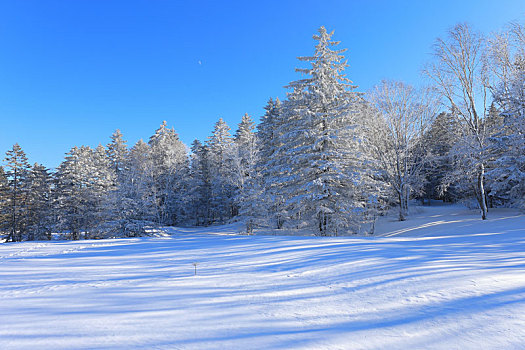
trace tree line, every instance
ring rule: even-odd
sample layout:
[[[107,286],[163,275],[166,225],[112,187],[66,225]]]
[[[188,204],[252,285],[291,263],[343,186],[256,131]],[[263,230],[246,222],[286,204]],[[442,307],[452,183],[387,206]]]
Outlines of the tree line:
[[[365,95],[345,76],[346,62],[344,51],[323,26],[317,31],[314,55],[298,59],[308,67],[296,69],[303,77],[289,84],[286,100],[270,99],[258,126],[246,113],[233,134],[225,121],[220,118],[205,143],[195,139],[189,152],[175,131],[164,121],[147,142],[140,140],[130,148],[119,130],[115,130],[108,145],[73,147],[54,172],[39,164],[30,165],[24,152],[17,143],[8,151],[0,170],[0,233],[9,241],[51,239],[53,233],[72,239],[144,235],[159,226],[178,225],[207,226],[241,219],[245,224],[247,233],[262,227],[278,230],[302,230],[319,235],[334,235],[352,233],[373,233],[375,220],[389,208],[397,207],[400,221],[409,216],[409,199],[475,202],[485,220],[491,207],[510,206],[525,209],[525,26],[511,23],[506,31],[485,37],[465,24],[457,24],[444,39],[436,39],[433,58],[423,71],[433,84],[426,88],[417,88],[402,82],[383,81]]]

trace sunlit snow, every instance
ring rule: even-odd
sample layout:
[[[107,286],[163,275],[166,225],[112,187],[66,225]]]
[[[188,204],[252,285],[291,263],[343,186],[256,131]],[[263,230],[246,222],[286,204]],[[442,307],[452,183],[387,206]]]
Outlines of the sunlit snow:
[[[477,212],[452,206],[419,208],[406,222],[396,222],[394,218],[382,218],[375,237],[321,238],[259,235],[255,236],[229,235],[235,226],[202,229],[170,230],[170,236],[153,238],[51,242],[29,242],[0,245],[0,349],[260,349],[277,348],[320,349],[519,349],[525,348],[525,216],[513,210],[492,210],[486,223],[481,221]]]

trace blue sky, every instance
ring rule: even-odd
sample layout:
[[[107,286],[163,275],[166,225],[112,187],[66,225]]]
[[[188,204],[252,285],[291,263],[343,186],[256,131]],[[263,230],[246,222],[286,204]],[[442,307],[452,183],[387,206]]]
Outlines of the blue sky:
[[[85,0],[63,1],[0,0],[0,151],[1,155],[17,141],[32,161],[55,167],[72,146],[106,144],[115,129],[120,128],[130,145],[142,138],[146,141],[164,119],[174,127],[186,145],[196,138],[205,140],[220,116],[234,129],[245,112],[258,119],[269,97],[285,97],[283,86],[300,77],[293,69],[300,65],[295,57],[312,54],[314,45],[312,36],[321,25],[335,31],[334,39],[342,41],[340,47],[346,48],[350,66],[346,74],[364,92],[385,78],[401,80],[416,85],[423,83],[420,73],[423,64],[430,59],[431,46],[435,39],[456,23],[467,22],[485,33],[501,29],[510,21],[523,21],[525,16],[525,0],[477,1],[218,1],[139,1]]]

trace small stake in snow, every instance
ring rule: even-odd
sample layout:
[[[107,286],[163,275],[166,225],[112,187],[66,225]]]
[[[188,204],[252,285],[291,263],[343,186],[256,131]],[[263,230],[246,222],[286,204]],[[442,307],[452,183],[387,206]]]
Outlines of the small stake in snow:
[[[194,262],[193,265],[195,269],[195,277],[197,274],[197,267],[198,263],[196,262]]]

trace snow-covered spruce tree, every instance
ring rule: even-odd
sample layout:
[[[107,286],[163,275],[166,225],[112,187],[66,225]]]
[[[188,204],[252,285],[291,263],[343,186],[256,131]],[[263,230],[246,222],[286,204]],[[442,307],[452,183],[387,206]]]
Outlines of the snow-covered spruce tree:
[[[5,226],[4,230],[8,231],[7,242],[13,242],[22,241],[27,229],[27,200],[29,188],[29,174],[31,169],[24,151],[17,143],[8,152],[7,150],[5,160],[6,164],[5,168],[7,177],[7,205]]]
[[[120,215],[117,221],[116,232],[119,232],[126,236],[132,237],[144,235],[147,229],[155,226],[156,214],[156,194],[157,188],[154,181],[154,170],[150,146],[140,139],[128,152],[124,161],[124,165],[119,177],[120,182],[117,188],[118,193],[116,196],[122,200],[119,205]]]
[[[91,154],[89,173],[90,181],[90,189],[89,193],[90,197],[90,216],[93,221],[92,230],[93,237],[102,238],[109,234],[109,228],[114,212],[107,209],[111,207],[112,201],[112,195],[115,189],[116,177],[115,171],[106,154],[106,149],[100,144]]]
[[[180,140],[174,129],[167,128],[167,124],[165,120],[151,137],[149,141],[155,186],[156,210],[156,220],[159,224],[166,225],[174,225],[182,222],[185,215],[185,191],[184,182],[188,174],[189,166],[187,154],[185,145]]]
[[[205,226],[211,224],[210,210],[211,192],[211,181],[208,157],[208,147],[204,145],[198,140],[194,140],[191,147],[190,166],[190,175],[188,179],[188,201],[189,205],[188,210],[188,217],[191,223],[197,226]]]
[[[274,101],[271,97],[265,107],[266,113],[261,117],[261,121],[257,126],[257,132],[258,158],[256,166],[259,184],[259,189],[255,194],[255,199],[259,206],[257,220],[261,224],[265,224],[272,228],[282,229],[284,220],[282,206],[284,199],[281,192],[279,191],[280,181],[284,168],[280,158],[277,155],[282,146],[282,141],[278,134],[281,129],[283,124],[281,103],[277,97]]]
[[[116,180],[123,169],[124,163],[128,152],[127,145],[127,141],[123,139],[123,135],[118,128],[111,136],[111,142],[107,144],[106,152],[110,168],[113,170]]]
[[[29,176],[29,188],[27,202],[27,240],[50,240],[53,226],[52,193],[52,187],[53,179],[49,170],[42,165],[35,163],[32,167]]]
[[[94,150],[87,146],[73,147],[59,166],[55,175],[56,179],[55,190],[55,208],[57,216],[57,230],[67,233],[69,238],[75,240],[82,238],[103,238],[107,232],[106,224],[109,219],[106,209],[109,192],[114,181],[111,172],[104,147],[100,145]]]
[[[54,195],[55,211],[57,215],[57,220],[55,229],[59,232],[65,232],[70,239],[77,240],[81,238],[81,235],[91,228],[89,225],[90,196],[89,191],[89,175],[88,171],[92,151],[90,147],[83,146],[79,148],[75,146],[66,154],[65,160],[59,165],[55,174],[55,188]]]
[[[260,190],[260,183],[256,169],[258,154],[258,150],[255,129],[255,124],[249,115],[245,114],[242,118],[234,137],[233,177],[236,190],[235,204],[239,209],[239,214],[246,223],[247,227],[247,232],[251,233],[255,223],[255,218],[258,214],[259,206],[257,202],[257,195]]]
[[[485,184],[485,174],[487,163],[487,137],[483,122],[487,109],[485,105],[488,85],[486,79],[487,67],[483,64],[483,55],[485,51],[485,42],[483,37],[474,31],[466,24],[458,24],[449,31],[447,40],[437,39],[434,48],[435,61],[426,68],[425,72],[434,82],[436,88],[448,105],[451,114],[460,120],[462,128],[462,137],[451,151],[454,161],[454,172],[448,178],[452,184],[459,180],[465,180],[476,199],[481,212],[481,216],[483,220],[487,218],[487,208]],[[481,100],[484,106],[478,106]]]
[[[230,132],[230,128],[222,118],[215,124],[214,129],[206,144],[208,148],[208,157],[210,173],[211,197],[211,217],[214,222],[224,222],[232,218],[238,214],[238,209],[235,204],[236,189],[234,185],[233,171],[234,144]]]
[[[376,131],[366,137],[370,140],[369,145],[373,151],[379,165],[383,179],[387,182],[395,196],[399,210],[399,221],[405,220],[408,213],[408,204],[412,192],[420,192],[423,188],[425,178],[423,169],[428,160],[425,147],[421,141],[434,116],[437,102],[427,90],[419,91],[401,82],[385,81],[376,87],[371,95],[371,99],[380,116],[377,120]]]
[[[7,219],[8,215],[8,181],[7,176],[2,166],[0,166],[0,236],[6,235],[8,231]]]
[[[106,234],[118,235],[123,233],[122,221],[125,210],[124,205],[125,201],[123,195],[124,191],[120,190],[124,183],[123,174],[128,153],[127,142],[118,128],[111,136],[111,140],[106,147],[106,154],[108,170],[108,174],[114,182],[109,187],[107,197],[104,202],[105,222],[101,230]]]
[[[361,206],[355,195],[358,184],[358,176],[356,171],[358,164],[356,151],[359,138],[356,126],[360,110],[361,99],[343,73],[347,65],[343,55],[346,50],[334,50],[330,48],[340,43],[331,39],[333,33],[329,33],[322,26],[314,37],[318,42],[312,57],[299,57],[299,61],[308,62],[312,67],[295,69],[308,77],[288,84],[292,90],[284,104],[282,114],[283,122],[277,133],[282,146],[275,152],[282,167],[280,179],[276,179],[278,189],[284,196],[283,211],[292,227],[312,229],[320,235],[337,235],[339,231],[348,228],[357,232],[360,223],[355,214],[355,209]]]

